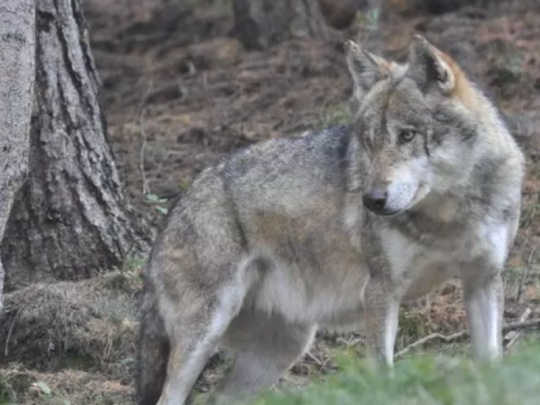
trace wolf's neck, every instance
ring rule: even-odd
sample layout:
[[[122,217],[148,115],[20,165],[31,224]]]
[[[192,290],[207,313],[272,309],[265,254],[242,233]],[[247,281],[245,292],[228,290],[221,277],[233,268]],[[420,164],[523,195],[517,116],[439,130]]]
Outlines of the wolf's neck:
[[[470,96],[466,100],[462,100],[467,108],[471,111],[475,112],[475,116],[478,124],[477,129],[479,140],[482,145],[483,152],[492,156],[497,156],[506,155],[516,148],[515,142],[512,136],[509,132],[505,124],[498,111],[483,93],[473,86],[470,86]]]
[[[369,164],[364,153],[362,151],[359,139],[356,137],[351,128],[350,133],[350,138],[346,156],[347,166],[346,164],[347,191],[350,193],[358,193],[363,191],[366,177],[365,174]]]

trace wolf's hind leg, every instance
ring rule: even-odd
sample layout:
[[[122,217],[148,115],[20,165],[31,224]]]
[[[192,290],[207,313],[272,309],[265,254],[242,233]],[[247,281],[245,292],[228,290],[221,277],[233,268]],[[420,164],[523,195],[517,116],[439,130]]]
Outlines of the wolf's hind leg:
[[[274,314],[270,315],[256,311],[244,311],[232,323],[226,337],[226,342],[235,352],[236,357],[233,366],[225,378],[217,394],[219,400],[227,398],[239,398],[247,396],[274,384],[305,350],[312,341],[316,328],[312,325],[289,324],[282,316]]]
[[[225,245],[226,241],[221,241],[219,254],[211,254],[209,249],[206,256],[199,255],[199,261],[191,261],[184,259],[183,266],[175,272],[170,271],[160,280],[162,293],[159,297],[159,308],[169,340],[170,351],[166,374],[167,378],[158,405],[181,405],[185,403],[196,380],[210,357],[216,350],[231,321],[236,317],[242,306],[249,284],[245,276],[245,268],[239,265],[242,256],[241,249]],[[174,257],[165,257],[164,261],[156,261],[156,265],[175,269]],[[189,258],[188,254],[182,254],[182,258]]]
[[[212,297],[198,297],[192,293],[190,298],[171,302],[169,322],[169,330],[170,352],[167,370],[167,379],[158,405],[181,405],[186,401],[195,382],[208,360],[215,351],[232,319],[238,312],[244,297],[244,292],[242,286],[225,288],[231,291],[218,292]]]

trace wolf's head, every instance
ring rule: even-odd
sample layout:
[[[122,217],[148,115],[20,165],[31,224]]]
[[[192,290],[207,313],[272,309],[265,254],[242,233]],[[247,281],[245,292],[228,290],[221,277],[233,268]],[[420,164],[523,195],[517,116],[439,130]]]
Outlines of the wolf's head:
[[[347,60],[354,82],[354,94],[352,104],[355,132],[370,163],[363,202],[366,207],[377,214],[392,215],[407,210],[422,200],[431,192],[443,193],[466,179],[473,163],[473,145],[476,140],[481,116],[491,115],[497,120],[495,111],[487,100],[476,90],[453,60],[421,37],[415,37],[410,47],[407,65],[391,63],[364,50],[351,41],[347,45]]]

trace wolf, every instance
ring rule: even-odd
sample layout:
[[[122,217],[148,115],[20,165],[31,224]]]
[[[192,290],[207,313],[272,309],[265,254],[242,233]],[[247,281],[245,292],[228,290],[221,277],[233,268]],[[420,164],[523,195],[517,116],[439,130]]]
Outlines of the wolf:
[[[152,250],[146,272],[139,349],[138,400],[140,404],[178,405],[185,403],[200,372],[219,344],[231,348],[236,358],[215,396],[230,401],[272,385],[303,354],[319,328],[338,330],[364,329],[369,354],[392,366],[400,303],[419,298],[450,277],[461,278],[474,356],[487,361],[500,357],[503,296],[501,273],[518,227],[525,159],[491,101],[478,90],[452,58],[421,37],[413,37],[405,64],[386,61],[350,41],[346,45],[346,59],[353,80],[352,124],[296,137],[269,140],[252,146],[203,171],[171,209]]]

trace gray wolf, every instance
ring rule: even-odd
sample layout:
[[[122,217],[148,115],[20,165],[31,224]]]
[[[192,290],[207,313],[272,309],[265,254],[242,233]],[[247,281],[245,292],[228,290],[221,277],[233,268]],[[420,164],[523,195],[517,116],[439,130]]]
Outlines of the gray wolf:
[[[347,60],[354,84],[351,106],[354,117],[351,125],[293,138],[272,140],[255,145],[204,171],[171,210],[156,241],[147,268],[140,341],[139,404],[178,405],[184,403],[204,365],[220,343],[235,351],[234,364],[219,388],[217,398],[243,397],[274,383],[309,346],[318,327],[344,330],[363,327],[370,353],[384,363],[392,365],[400,302],[420,297],[445,280],[455,276],[462,280],[474,355],[481,360],[500,357],[503,302],[501,272],[518,227],[524,158],[491,102],[475,87],[451,58],[420,37],[412,39],[407,63],[402,65],[374,56],[350,41],[347,45]]]

